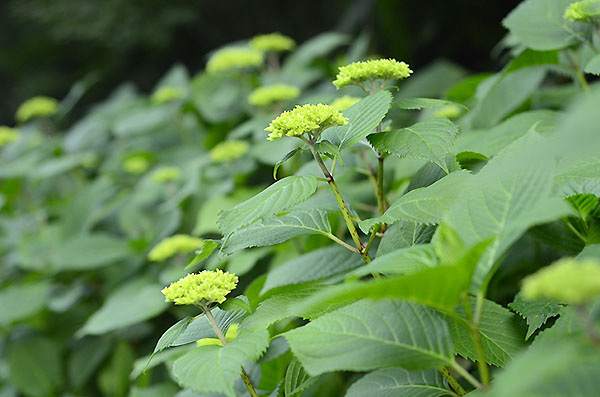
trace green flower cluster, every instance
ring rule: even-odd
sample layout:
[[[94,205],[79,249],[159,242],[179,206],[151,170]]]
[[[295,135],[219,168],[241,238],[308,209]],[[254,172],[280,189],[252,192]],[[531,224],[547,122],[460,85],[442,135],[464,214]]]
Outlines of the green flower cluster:
[[[279,102],[291,100],[297,98],[301,91],[296,87],[283,84],[278,84],[276,85],[259,87],[252,92],[248,98],[249,103],[255,106],[268,106]]]
[[[182,98],[184,95],[183,91],[180,88],[171,86],[163,86],[153,93],[151,99],[152,103],[157,104],[161,104],[173,101],[174,100]]]
[[[155,171],[152,177],[153,181],[159,183],[178,180],[181,176],[181,170],[177,167],[162,167]]]
[[[268,140],[272,140],[280,138],[284,136],[300,136],[306,133],[311,134],[318,134],[327,128],[334,126],[341,126],[347,124],[348,120],[337,110],[331,105],[318,104],[316,105],[309,104],[301,106],[296,106],[293,110],[284,112],[270,123],[270,125],[264,130],[272,132],[268,135]]]
[[[445,117],[450,119],[454,119],[459,117],[463,112],[463,109],[457,105],[453,104],[451,104],[440,108],[434,112],[434,117]]]
[[[346,109],[360,101],[360,98],[346,95],[343,96],[334,100],[331,104],[331,106],[335,108],[336,110],[341,111]]]
[[[2,147],[7,144],[14,141],[18,140],[19,136],[18,130],[5,126],[0,126],[0,147]]]
[[[363,82],[373,80],[390,80],[403,79],[409,77],[412,72],[408,64],[392,59],[379,59],[374,60],[355,62],[345,66],[339,67],[339,71],[333,83],[338,89],[348,85],[361,85]]]
[[[179,234],[164,239],[151,249],[148,255],[148,259],[152,261],[162,261],[179,253],[188,253],[196,250],[202,247],[204,243],[203,239],[181,234]]]
[[[160,291],[165,295],[167,303],[171,301],[178,305],[189,304],[195,305],[202,304],[209,305],[213,303],[223,303],[226,299],[226,295],[236,287],[238,281],[238,277],[232,274],[217,269],[216,271],[203,271],[197,274],[189,274]]]
[[[149,161],[143,156],[139,155],[135,155],[128,158],[123,161],[123,167],[127,172],[132,174],[137,175],[144,173],[148,169],[150,165]]]
[[[295,47],[295,41],[289,37],[283,35],[279,33],[272,33],[270,34],[256,35],[250,42],[250,45],[254,48],[261,51],[268,52],[274,52],[289,51]]]
[[[29,99],[22,104],[18,109],[15,116],[17,121],[21,123],[26,122],[35,117],[46,117],[55,114],[58,107],[58,101],[53,98],[41,96],[37,96]]]
[[[585,21],[600,17],[600,0],[584,0],[582,1],[576,2],[569,5],[564,14],[564,18],[573,21]]]
[[[257,67],[263,64],[263,55],[262,51],[253,48],[237,47],[230,47],[218,51],[210,58],[206,66],[207,71],[212,73],[236,69],[240,69]]]
[[[211,151],[210,154],[212,161],[216,163],[220,163],[227,162],[241,157],[247,152],[249,148],[249,144],[245,141],[233,140],[224,141],[215,146]]]
[[[593,259],[586,259],[578,260],[571,258],[566,258],[555,262],[549,266],[524,279],[522,289],[524,297],[528,299],[552,299],[562,303],[573,304],[580,304],[592,300],[600,295],[600,262]]]

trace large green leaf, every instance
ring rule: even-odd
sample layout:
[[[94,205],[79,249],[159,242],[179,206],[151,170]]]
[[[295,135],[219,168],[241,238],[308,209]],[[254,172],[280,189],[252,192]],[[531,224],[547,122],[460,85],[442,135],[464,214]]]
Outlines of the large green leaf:
[[[257,247],[277,244],[283,242],[299,235],[312,234],[317,234],[328,235],[332,232],[328,217],[327,212],[317,209],[311,210],[297,210],[284,215],[269,217],[258,221],[242,229],[237,230],[226,240],[221,249],[226,253],[232,253],[241,249],[252,247]]]
[[[458,232],[461,239],[468,247],[484,239],[495,238],[476,269],[472,287],[476,289],[489,279],[495,262],[504,251],[530,226],[555,220],[572,212],[567,203],[560,199],[551,196],[552,180],[554,162],[553,157],[542,150],[544,140],[535,133],[530,133],[515,142],[493,159],[464,185],[461,195],[454,203],[446,219],[447,225]]]
[[[279,266],[268,273],[267,278],[262,289],[263,293],[273,288],[291,284],[296,284],[310,281],[323,279],[335,275],[344,273],[359,266],[364,263],[359,255],[338,245],[334,245],[327,247],[318,249],[297,257]]]
[[[126,258],[132,255],[132,251],[125,240],[105,233],[94,233],[75,236],[59,246],[52,255],[52,260],[57,271],[72,270],[87,270],[117,262]]]
[[[513,302],[509,304],[509,307],[516,312],[527,321],[528,327],[527,333],[525,339],[527,339],[550,318],[558,315],[563,311],[563,306],[554,301],[546,300],[525,300],[519,293]]]
[[[394,202],[386,212],[381,216],[374,218],[364,220],[359,223],[359,227],[366,233],[376,224],[381,223],[392,224],[399,220],[407,220],[419,223],[430,224],[438,224],[448,211],[454,201],[458,197],[469,177],[469,172],[464,170],[452,173],[429,186],[416,189],[407,193]]]
[[[436,227],[422,224],[410,221],[398,221],[390,226],[386,231],[381,241],[377,250],[377,256],[381,256],[393,251],[403,248],[410,247],[416,245],[425,244],[430,242]]]
[[[503,367],[525,344],[525,332],[518,317],[506,308],[486,299],[483,304],[483,309],[478,326],[478,330],[487,364]],[[466,358],[476,361],[477,357],[475,345],[466,318],[465,309],[461,307],[457,309],[457,313],[464,321],[459,320],[448,317],[448,324],[456,352]],[[474,300],[471,300],[471,306],[474,307]]]
[[[95,312],[88,319],[84,325],[77,333],[81,335],[92,334],[101,334],[132,325],[145,320],[152,318],[167,309],[169,305],[165,302],[164,297],[161,293],[162,286],[161,285],[145,279],[138,279],[122,286],[113,292],[104,303],[102,307]]]
[[[56,342],[43,338],[31,338],[14,341],[10,343],[7,356],[9,374],[8,378],[13,385],[27,396],[42,397],[58,395],[63,382],[63,378],[60,349]]]
[[[317,181],[315,177],[311,176],[290,176],[276,182],[260,193],[253,197],[237,205],[231,210],[222,212],[217,221],[221,232],[226,236],[234,231],[247,225],[261,218],[277,214],[307,199],[315,193],[317,188]]]
[[[469,286],[473,270],[481,256],[490,243],[488,240],[475,245],[457,264],[427,268],[419,272],[398,277],[365,281],[356,281],[325,288],[293,306],[294,312],[303,313],[313,311],[321,307],[336,304],[340,305],[365,298],[376,299],[402,299],[423,304],[446,311],[452,311],[458,302],[461,295]]]
[[[303,390],[315,383],[318,377],[311,377],[305,370],[297,359],[293,358],[287,368],[284,380],[284,388],[285,396],[288,397],[299,396]]]
[[[504,26],[524,44],[529,47],[536,50],[551,50],[564,48],[572,44],[577,41],[577,35],[581,32],[583,24],[572,22],[564,18],[565,10],[574,0],[527,0],[518,5],[503,21]]]
[[[51,284],[46,281],[40,281],[29,283],[20,283],[4,287],[0,292],[0,326],[6,326],[18,321],[26,319],[36,314],[45,307],[51,291]]]
[[[292,350],[309,374],[318,375],[325,372],[339,370],[364,371],[393,366],[399,366],[409,369],[423,369],[440,367],[451,363],[453,359],[453,350],[447,327],[443,320],[432,310],[420,305],[401,301],[387,301],[375,302],[364,300],[325,315],[302,327],[292,330],[285,334]]]
[[[401,368],[385,368],[367,374],[351,385],[346,394],[346,397],[392,397],[396,396],[411,397],[427,397],[458,396],[450,390],[447,383],[439,371],[435,370],[415,371],[407,371]]]
[[[427,160],[436,164],[447,173],[450,172],[446,163],[446,155],[449,153],[459,129],[448,118],[438,117],[425,120],[399,130],[387,131],[377,134],[373,134],[368,137],[371,144],[380,152],[384,152],[391,153],[403,158]]]
[[[355,277],[359,277],[375,273],[386,275],[404,275],[417,273],[425,269],[434,267],[438,265],[438,261],[435,254],[432,244],[423,244],[402,248],[376,257],[372,262],[353,271],[349,275]]]
[[[224,346],[202,346],[187,353],[175,361],[172,369],[174,376],[181,386],[203,394],[218,393],[223,393],[230,397],[236,396],[234,388],[235,381],[240,377],[242,366],[249,360],[257,360],[267,348],[269,341],[269,334],[265,328],[251,333],[242,333],[233,341]]]
[[[393,105],[400,108],[400,109],[413,110],[432,109],[444,106],[453,105],[464,107],[464,105],[454,102],[447,100],[436,99],[430,98],[400,98],[395,101]]]
[[[392,100],[392,96],[389,92],[384,90],[368,96],[363,99],[342,112],[349,120],[348,124],[344,126],[328,128],[322,135],[324,139],[339,147],[340,150],[351,146],[357,143],[371,133],[383,119],[387,113]]]

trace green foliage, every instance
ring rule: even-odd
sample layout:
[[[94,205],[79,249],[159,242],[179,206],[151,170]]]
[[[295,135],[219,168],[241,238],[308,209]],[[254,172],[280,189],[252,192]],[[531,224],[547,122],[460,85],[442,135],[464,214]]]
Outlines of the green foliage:
[[[574,1],[526,0],[504,19],[510,33],[500,46],[505,62],[498,73],[473,75],[443,60],[408,75],[408,66],[383,59],[369,60],[367,35],[353,42],[349,35],[329,31],[297,46],[276,34],[226,46],[212,55],[206,68],[191,76],[182,66],[174,67],[146,96],[127,84],[86,113],[68,97],[56,102],[55,113],[21,118],[17,131],[4,126],[0,154],[0,352],[0,394],[33,396],[72,395],[149,396],[243,395],[456,396],[596,395],[599,385],[597,262],[600,258],[600,138],[600,89],[591,75],[597,71],[598,37],[594,17],[575,17]],[[336,92],[331,82],[337,66],[344,64],[335,85],[359,84]],[[275,139],[289,134],[303,139],[266,140],[265,126]],[[385,90],[386,80],[400,77],[396,88]],[[188,306],[167,305],[162,290],[168,299]],[[293,91],[274,92],[281,83]],[[270,168],[280,180],[272,182]]]

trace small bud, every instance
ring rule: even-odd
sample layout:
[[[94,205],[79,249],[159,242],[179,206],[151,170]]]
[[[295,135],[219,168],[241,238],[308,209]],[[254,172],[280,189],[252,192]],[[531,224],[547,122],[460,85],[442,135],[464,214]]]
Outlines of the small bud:
[[[179,234],[164,239],[151,249],[148,255],[148,259],[152,261],[162,261],[179,253],[188,253],[196,250],[202,247],[204,243],[203,239],[181,234]]]
[[[165,295],[167,302],[171,301],[178,305],[187,304],[198,305],[200,304],[209,305],[213,303],[223,303],[226,299],[226,295],[236,287],[238,281],[238,277],[232,274],[217,269],[216,271],[210,271],[206,270],[196,274],[189,274],[160,291]]]
[[[231,161],[241,157],[245,155],[249,148],[249,144],[245,141],[233,140],[224,141],[215,146],[211,151],[210,154],[212,161],[216,163],[221,163]]]
[[[573,21],[589,21],[600,17],[600,0],[584,0],[579,2],[571,3],[567,8],[564,15],[564,18]]]
[[[127,158],[123,161],[123,167],[128,173],[136,175],[144,173],[148,169],[150,165],[149,161],[144,156],[140,155],[135,155]]]
[[[292,100],[298,97],[301,91],[297,87],[281,84],[260,87],[253,91],[248,98],[249,103],[255,106],[267,106],[281,102]]]
[[[230,47],[217,51],[209,60],[206,67],[207,71],[211,73],[225,71],[235,69],[241,69],[257,67],[262,65],[263,61],[263,53],[260,51],[252,48],[236,47]]]
[[[261,51],[268,52],[276,52],[289,51],[295,47],[295,41],[292,39],[279,33],[272,33],[270,34],[256,35],[250,42],[250,45],[254,48]]]
[[[37,96],[27,100],[19,107],[16,113],[16,120],[21,123],[24,123],[35,117],[46,117],[55,114],[58,107],[58,101],[53,98],[41,96]]]
[[[17,129],[12,128],[5,126],[0,126],[0,148],[9,143],[18,140],[19,136],[19,133]]]
[[[403,79],[409,77],[412,71],[405,62],[399,62],[393,59],[380,59],[374,60],[355,62],[345,66],[339,67],[339,71],[333,83],[338,89],[348,85],[359,85],[364,82],[370,80],[392,80]]]
[[[181,170],[177,167],[162,167],[156,170],[152,176],[153,181],[159,183],[173,181],[180,179],[181,175]]]
[[[157,104],[161,104],[173,101],[184,97],[184,93],[181,88],[170,86],[162,86],[158,90],[154,92],[151,98],[152,103]]]
[[[600,296],[600,262],[594,259],[585,259],[579,260],[571,258],[566,258],[555,262],[524,279],[522,288],[523,296],[528,299],[550,299],[569,304],[581,304]]]

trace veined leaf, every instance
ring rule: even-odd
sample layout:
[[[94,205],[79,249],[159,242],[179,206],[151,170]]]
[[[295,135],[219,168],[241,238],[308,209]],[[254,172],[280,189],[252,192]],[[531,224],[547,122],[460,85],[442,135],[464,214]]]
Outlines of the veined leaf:
[[[197,251],[196,250],[196,255],[185,268],[186,269],[190,268],[198,264],[210,256],[215,249],[219,247],[220,242],[214,240],[206,239],[203,244],[201,248]]]
[[[587,62],[583,70],[587,73],[593,74],[599,76],[600,74],[600,54],[596,54],[594,57]]]
[[[290,331],[285,334],[292,350],[309,374],[314,376],[325,372],[338,370],[365,371],[384,367],[399,366],[409,369],[420,369],[435,368],[447,365],[453,360],[453,350],[447,327],[443,320],[432,310],[417,304],[399,301],[387,301],[375,302],[364,300],[323,316],[302,327]]]
[[[331,233],[331,227],[328,219],[327,212],[317,209],[311,210],[297,210],[284,215],[270,217],[256,222],[231,234],[222,247],[223,252],[228,253],[232,253],[238,250],[251,247],[257,247],[277,244],[283,242],[299,235],[312,234],[318,234],[327,235]]]
[[[268,332],[265,328],[251,333],[240,334],[236,339],[224,346],[202,346],[187,353],[175,361],[173,365],[173,375],[182,386],[202,394],[223,393],[230,397],[235,397],[234,385],[241,373],[241,369],[247,360],[256,360],[265,352],[269,342]]]
[[[451,312],[459,301],[460,295],[468,288],[474,268],[477,264],[479,259],[491,242],[487,240],[476,245],[455,265],[427,268],[419,272],[399,277],[394,277],[364,281],[355,281],[325,288],[293,306],[292,311],[299,313],[304,313],[334,304],[341,305],[353,302],[363,298],[378,299],[402,299],[427,305],[445,311]]]
[[[449,153],[459,129],[447,118],[438,117],[419,122],[409,127],[392,131],[387,131],[377,134],[373,134],[368,137],[370,143],[380,152],[385,152],[397,155],[402,158],[406,158],[427,160],[436,164],[447,173],[449,172],[446,162],[446,155]]]
[[[363,262],[360,256],[338,245],[335,245],[318,249],[297,257],[285,263],[271,271],[267,274],[267,278],[262,289],[262,293],[279,286],[294,284],[323,279],[330,276],[343,273],[360,266]]]
[[[377,256],[381,256],[393,251],[403,248],[410,247],[415,245],[426,244],[430,242],[435,230],[434,226],[425,225],[410,221],[399,221],[389,226],[383,237],[377,250]]]
[[[361,221],[359,226],[363,232],[368,233],[373,226],[380,223],[392,224],[399,220],[407,220],[419,223],[430,224],[438,224],[449,210],[454,201],[462,190],[464,185],[469,178],[469,171],[462,170],[452,173],[429,186],[413,190],[407,193],[392,204],[388,210],[381,216]]]
[[[178,332],[177,338],[168,338],[173,339],[168,346],[178,346],[194,342],[200,339],[207,338],[214,338],[216,335],[212,327],[204,315],[195,318],[186,326],[183,332]],[[230,326],[235,323],[239,323],[249,314],[245,309],[230,311],[221,310],[218,307],[211,310],[214,318],[222,332],[226,334]],[[172,328],[173,328],[178,324],[175,324]]]
[[[430,98],[400,98],[394,102],[393,105],[402,109],[409,110],[413,110],[432,109],[445,106],[452,105],[456,105],[467,109],[464,105],[454,102],[447,100],[436,99]]]
[[[528,228],[534,225],[547,222],[564,216],[572,211],[564,200],[549,196],[551,192],[554,160],[551,155],[542,151],[544,140],[534,133],[530,133],[516,141],[484,166],[479,173],[471,177],[463,187],[461,194],[447,215],[446,224],[458,232],[461,240],[468,246],[492,236],[496,240],[491,244],[476,269],[472,287],[476,290],[491,277],[493,265],[502,253]]]
[[[564,18],[565,9],[574,1],[570,0],[526,0],[519,4],[503,21],[504,26],[524,44],[532,49],[541,51],[559,49],[566,47],[577,41],[577,35],[581,33],[583,24],[572,22]]]
[[[342,165],[344,165],[340,150],[337,146],[334,145],[330,142],[326,140],[322,140],[315,144],[314,149],[318,152],[326,155],[332,159],[332,160],[337,157]]]
[[[304,369],[300,363],[296,358],[293,358],[287,368],[284,380],[284,388],[285,396],[288,397],[299,396],[302,391],[316,382],[319,377],[311,377]]]
[[[297,153],[306,150],[305,148],[297,147],[290,151],[280,160],[275,163],[273,170],[273,177],[276,181],[277,179],[277,171],[280,166],[285,162],[291,158]]]
[[[351,385],[346,394],[346,397],[391,397],[395,396],[412,397],[427,397],[458,396],[450,390],[447,383],[439,371],[435,370],[415,371],[407,371],[401,368],[385,368],[367,374]]]
[[[276,182],[260,193],[246,201],[235,206],[232,210],[221,213],[217,221],[220,229],[225,236],[263,217],[273,215],[281,212],[307,199],[315,193],[317,188],[317,181],[315,177],[311,176],[290,176]]]
[[[479,321],[478,330],[486,359],[487,363],[502,367],[525,345],[525,332],[519,324],[519,320],[514,313],[491,301],[485,300],[483,304],[483,310]],[[476,362],[477,356],[473,339],[467,324],[464,309],[461,305],[457,310],[458,315],[465,318],[465,322],[460,321],[447,317],[449,328],[457,353]],[[473,308],[476,302],[472,298],[470,302]]]
[[[348,125],[329,128],[322,134],[323,139],[327,140],[338,147],[341,150],[351,146],[357,143],[371,133],[383,119],[387,113],[392,100],[392,96],[389,92],[384,90],[368,96],[358,102],[342,112],[349,120]]]
[[[361,277],[373,273],[377,273],[387,275],[405,275],[417,273],[425,269],[434,267],[438,265],[438,261],[435,254],[432,244],[423,244],[408,247],[393,251],[377,257],[370,263],[355,270],[348,275],[351,277]]]
[[[535,301],[523,299],[520,293],[518,293],[513,302],[508,305],[510,309],[516,312],[527,321],[528,327],[527,333],[525,337],[526,340],[550,318],[559,315],[563,310],[563,306],[554,301],[546,300],[535,300]]]

